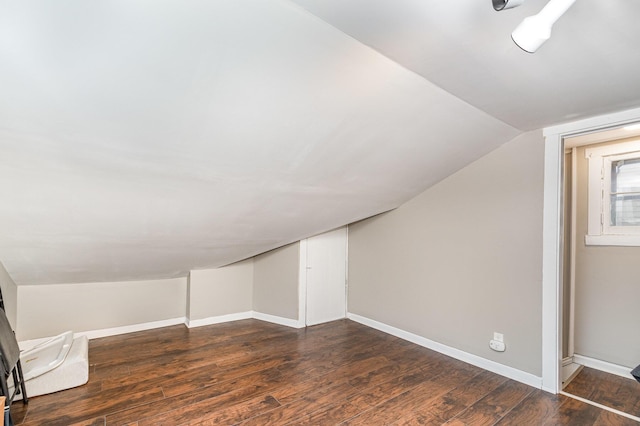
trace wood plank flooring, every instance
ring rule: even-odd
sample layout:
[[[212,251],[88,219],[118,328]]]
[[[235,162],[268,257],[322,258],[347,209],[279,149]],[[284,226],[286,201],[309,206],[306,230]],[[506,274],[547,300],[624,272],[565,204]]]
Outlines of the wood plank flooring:
[[[28,426],[43,425],[83,426],[212,425],[441,425],[620,425],[635,424],[627,419],[567,397],[552,395],[347,320],[343,320],[298,330],[255,320],[234,322],[191,329],[177,326],[99,339],[90,342],[90,378],[86,386],[33,398],[27,406],[14,402],[12,409],[16,425]]]
[[[564,389],[564,391],[618,410],[635,416],[640,418],[640,383],[634,380],[621,377],[583,366],[581,371]]]

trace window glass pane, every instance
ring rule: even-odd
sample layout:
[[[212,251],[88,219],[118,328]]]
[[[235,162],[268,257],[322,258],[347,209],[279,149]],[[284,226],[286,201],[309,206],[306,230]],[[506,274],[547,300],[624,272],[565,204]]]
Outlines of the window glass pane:
[[[612,169],[611,178],[612,184],[611,193],[640,192],[640,158],[634,159],[620,160],[612,163]]]
[[[640,194],[628,195],[619,195],[611,195],[611,226],[640,226]]]
[[[635,159],[620,160],[612,163],[611,174],[611,203],[610,226],[640,226],[640,158]]]

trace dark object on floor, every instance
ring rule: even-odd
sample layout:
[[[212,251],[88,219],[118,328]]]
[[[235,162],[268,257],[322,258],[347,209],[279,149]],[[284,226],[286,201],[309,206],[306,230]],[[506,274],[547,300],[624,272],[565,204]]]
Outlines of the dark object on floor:
[[[13,426],[10,411],[11,404],[15,396],[22,393],[23,404],[28,402],[20,359],[20,352],[16,337],[9,323],[4,310],[0,308],[0,388],[2,396],[6,397],[4,408],[4,422],[6,426]],[[14,390],[10,393],[7,381],[11,375],[13,379]]]
[[[636,368],[631,371],[631,375],[632,373],[633,377],[635,377],[638,382],[640,382],[640,366],[639,364]]]

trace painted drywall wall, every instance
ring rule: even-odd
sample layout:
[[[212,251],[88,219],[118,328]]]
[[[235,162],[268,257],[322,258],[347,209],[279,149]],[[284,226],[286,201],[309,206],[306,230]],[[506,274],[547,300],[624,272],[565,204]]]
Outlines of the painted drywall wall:
[[[458,349],[539,376],[541,372],[541,317],[543,166],[544,145],[541,131],[534,131],[522,135],[447,178],[394,211],[351,225],[349,231],[349,311]],[[495,330],[504,334],[507,350],[501,353],[491,351],[488,344]]]
[[[290,319],[298,320],[298,300],[300,248],[300,243],[298,242],[254,257],[254,265],[253,310],[259,313]]]
[[[0,261],[0,286],[4,303],[6,315],[13,329],[16,330],[17,326],[17,286],[11,277],[7,272],[3,264]]]
[[[191,270],[189,279],[187,316],[190,321],[238,313],[248,312],[252,310],[253,278],[253,259],[243,261],[215,269],[199,270]]]
[[[637,337],[640,320],[640,310],[637,305],[640,298],[640,247],[585,246],[584,237],[587,232],[588,160],[584,158],[585,147],[580,147],[577,151],[577,215],[576,256],[575,333],[575,353],[626,367],[634,367],[640,363],[640,341]]]
[[[35,339],[55,335],[67,330],[77,332],[98,330],[185,317],[187,281],[185,277],[164,280],[75,284],[31,285],[18,286],[18,325],[17,336],[19,340]]]

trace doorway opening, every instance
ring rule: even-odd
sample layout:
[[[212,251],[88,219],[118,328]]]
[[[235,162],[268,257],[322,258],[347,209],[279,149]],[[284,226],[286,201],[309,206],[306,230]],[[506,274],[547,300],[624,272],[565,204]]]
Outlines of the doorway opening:
[[[633,301],[640,298],[640,289],[637,278],[640,274],[640,246],[635,235],[640,221],[640,133],[626,126],[564,139],[563,217],[562,332],[562,391],[640,418],[640,383],[636,382],[630,372],[640,361],[640,341],[634,339],[640,319],[640,313]]]
[[[594,233],[587,225],[589,213],[584,211],[590,194],[585,182],[588,178],[588,161],[585,150],[610,144],[615,140],[640,139],[640,129],[634,131],[624,130],[629,124],[640,120],[640,109],[545,129],[545,191],[543,277],[543,389],[556,393],[569,393],[573,396],[615,411],[622,411],[635,420],[640,420],[640,396],[636,402],[623,401],[625,395],[640,395],[640,383],[635,382],[630,374],[629,364],[640,363],[640,352],[631,345],[631,349],[622,347],[625,340],[608,340],[615,336],[619,339],[628,325],[619,319],[630,312],[640,312],[625,306],[623,302],[613,300],[607,301],[602,294],[621,292],[615,287],[623,280],[607,271],[594,272],[595,259],[610,249],[606,244],[598,245],[589,235]],[[619,274],[624,256],[640,258],[640,247],[635,247],[639,255],[624,254],[619,246],[608,254],[609,260],[613,259],[612,269]],[[617,326],[594,325],[592,320],[603,314],[618,319]],[[601,371],[611,365],[618,365],[618,371]],[[593,291],[599,284],[603,293],[596,297]],[[628,335],[627,340],[634,340],[633,335]],[[611,308],[615,314],[605,312]]]

